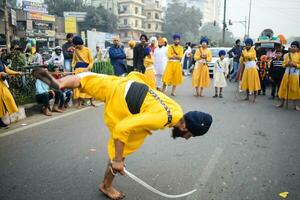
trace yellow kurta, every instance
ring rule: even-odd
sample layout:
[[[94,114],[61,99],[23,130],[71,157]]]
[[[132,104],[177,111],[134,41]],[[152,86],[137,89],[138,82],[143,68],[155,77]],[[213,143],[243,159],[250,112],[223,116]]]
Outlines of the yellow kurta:
[[[197,62],[196,61],[196,66],[193,72],[192,79],[192,83],[193,87],[197,87],[206,88],[210,86],[210,80],[209,71],[208,67],[207,62],[211,62],[212,58],[212,54],[210,50],[206,48],[206,49],[202,48],[197,49],[195,53],[194,58]],[[207,56],[206,59],[202,59],[202,55],[206,55]]]
[[[17,112],[18,110],[17,106],[13,97],[11,93],[7,87],[1,79],[0,82],[0,118],[2,118],[6,113],[6,111],[10,114]],[[6,73],[10,75],[15,75],[18,73],[14,71],[9,69],[9,68],[5,66],[5,73]]]
[[[156,81],[154,65],[154,58],[151,54],[150,57],[148,56],[145,57],[144,61],[144,65],[146,69],[145,71],[145,75],[148,79],[149,77],[150,83],[151,81],[150,86],[151,88],[155,88],[156,86]]]
[[[142,74],[136,72],[132,72],[126,77],[107,76],[99,74],[91,73],[85,77],[81,77],[81,91],[86,92],[94,98],[101,101],[105,102],[104,120],[110,131],[110,138],[108,142],[108,152],[111,160],[115,155],[115,150],[114,139],[117,139],[125,143],[123,155],[125,157],[134,152],[142,145],[145,139],[150,133],[152,131],[167,128],[164,126],[167,122],[167,113],[163,107],[151,94],[147,94],[143,103],[139,114],[132,115],[129,110],[125,98],[125,88],[128,81],[131,80],[140,82],[144,79]],[[160,92],[156,91],[155,92],[169,108],[173,117],[171,124],[167,125],[170,127],[178,123],[183,116],[182,108],[172,99]],[[83,76],[86,74],[84,73],[78,76]]]
[[[289,53],[285,55],[285,58],[283,62],[283,67],[286,67],[286,70],[282,80],[278,94],[279,98],[282,99],[286,99],[295,100],[300,99],[300,92],[299,81],[300,61],[300,53],[290,53],[289,57]],[[288,61],[292,61],[296,67],[297,68],[293,68],[287,67]]]
[[[248,52],[245,47],[243,51],[242,50],[242,54],[240,58],[240,64],[245,66],[242,78],[241,90],[248,90],[249,92],[253,92],[258,91],[261,89],[259,76],[256,63],[256,52],[254,48],[252,47]]]
[[[89,64],[87,68],[77,68],[74,70],[75,74],[78,74],[86,71],[90,71],[93,67],[94,61],[93,62],[93,57],[91,51],[86,47],[81,48],[83,49],[76,49],[76,50],[80,56],[83,60],[85,62]],[[86,98],[86,99],[91,98],[90,96],[84,93],[80,93],[78,89],[74,89],[73,92],[73,97],[74,99],[83,98],[83,99]],[[72,67],[75,68],[77,62],[81,62],[79,58],[77,57],[75,53],[73,55],[72,63]]]
[[[182,77],[182,69],[181,60],[183,56],[183,47],[179,45],[175,46],[174,44],[168,47],[168,51],[167,55],[169,60],[168,60],[166,68],[162,78],[163,83],[164,83],[167,85],[175,85],[173,86],[179,85],[181,84],[183,80]],[[178,56],[178,58],[174,58],[174,56]],[[175,49],[175,53],[174,51]]]

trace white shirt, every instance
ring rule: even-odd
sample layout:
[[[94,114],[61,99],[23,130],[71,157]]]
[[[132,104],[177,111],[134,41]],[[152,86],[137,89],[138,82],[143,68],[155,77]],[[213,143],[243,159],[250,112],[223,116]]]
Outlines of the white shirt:
[[[163,75],[164,72],[167,64],[168,59],[167,55],[168,49],[164,46],[160,47],[157,47],[154,51],[154,67],[157,75]]]
[[[192,53],[192,49],[189,45],[188,47],[185,51],[181,61],[181,62],[183,66],[184,60],[187,54],[191,54]]]
[[[58,56],[55,52],[53,52],[51,57],[47,62],[46,60],[46,64],[52,64],[57,66],[61,66],[61,68],[64,64],[64,57],[62,53]]]

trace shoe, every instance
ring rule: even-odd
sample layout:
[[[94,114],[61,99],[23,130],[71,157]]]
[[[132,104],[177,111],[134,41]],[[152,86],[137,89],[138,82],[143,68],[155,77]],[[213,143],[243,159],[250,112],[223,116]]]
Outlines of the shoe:
[[[222,94],[219,94],[219,98],[223,98]]]
[[[218,96],[216,93],[213,97],[213,98],[217,98]]]
[[[44,68],[38,67],[32,70],[31,74],[38,79],[39,79],[51,87],[55,89],[59,90],[59,86],[57,82],[55,80]]]
[[[69,108],[69,104],[67,103],[65,103],[64,106],[65,109]]]
[[[267,99],[273,100],[276,98],[273,96],[272,96]]]

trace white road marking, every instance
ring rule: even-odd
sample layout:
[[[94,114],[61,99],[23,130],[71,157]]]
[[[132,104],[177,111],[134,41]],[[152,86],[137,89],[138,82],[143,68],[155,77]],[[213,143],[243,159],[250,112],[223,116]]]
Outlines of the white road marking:
[[[197,193],[200,193],[201,196],[203,190],[206,185],[206,184],[208,181],[210,176],[214,170],[215,167],[218,162],[219,158],[224,150],[218,147],[217,147],[214,152],[205,168],[203,169],[201,174],[197,180],[194,187],[193,188],[197,189]],[[195,195],[192,195],[188,197],[187,198],[186,200],[195,200]],[[199,199],[203,199],[205,198],[201,198]]]
[[[79,113],[80,112],[85,111],[89,109],[94,109],[91,107],[87,107],[85,108],[84,108],[67,113],[58,116],[52,117],[48,119],[38,122],[25,126],[14,129],[15,130],[8,131],[4,133],[0,134],[0,138],[1,138],[17,133],[28,129],[31,128],[44,124],[50,122],[75,114]],[[98,103],[100,104],[95,104],[98,106],[103,105],[103,103]]]

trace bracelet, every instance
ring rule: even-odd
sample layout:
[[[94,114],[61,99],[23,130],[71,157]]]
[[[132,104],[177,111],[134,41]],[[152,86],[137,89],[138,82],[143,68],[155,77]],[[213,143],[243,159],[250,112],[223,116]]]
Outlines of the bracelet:
[[[113,159],[112,162],[123,162],[123,159]]]

